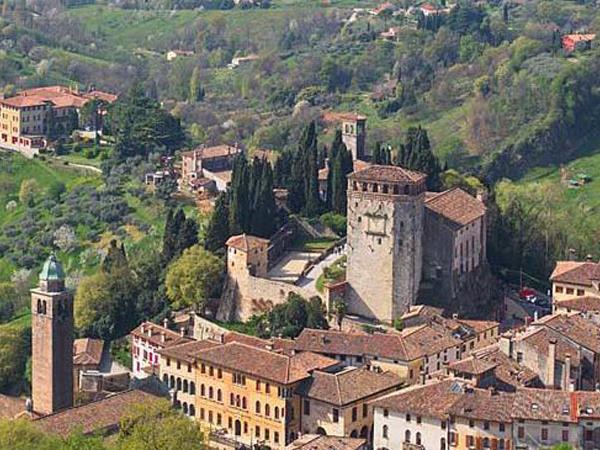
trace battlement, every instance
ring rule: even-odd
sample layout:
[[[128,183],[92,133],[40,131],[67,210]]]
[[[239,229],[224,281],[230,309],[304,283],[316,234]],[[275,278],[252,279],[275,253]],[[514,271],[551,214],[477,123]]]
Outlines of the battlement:
[[[394,166],[373,165],[353,173],[348,176],[348,195],[355,198],[358,194],[373,194],[379,196],[418,196],[426,192],[426,175],[421,173]]]

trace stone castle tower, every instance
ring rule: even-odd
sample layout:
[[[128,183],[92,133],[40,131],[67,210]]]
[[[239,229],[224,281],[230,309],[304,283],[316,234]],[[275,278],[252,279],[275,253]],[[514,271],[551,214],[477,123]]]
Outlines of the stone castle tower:
[[[352,154],[354,160],[365,160],[366,156],[366,117],[354,114],[344,114],[342,117],[342,140],[346,146],[346,147]]]
[[[422,240],[424,213],[424,200],[426,189],[426,175],[398,167],[373,165],[353,173],[348,178],[348,213],[347,238],[348,248],[346,301],[350,313],[389,323],[402,314],[415,302],[421,279],[423,251]]]
[[[45,263],[39,277],[39,287],[31,290],[32,302],[31,306],[32,316],[32,389],[33,411],[43,415],[49,414],[73,406],[73,303],[71,294],[66,290],[63,270],[55,256],[51,255]]]

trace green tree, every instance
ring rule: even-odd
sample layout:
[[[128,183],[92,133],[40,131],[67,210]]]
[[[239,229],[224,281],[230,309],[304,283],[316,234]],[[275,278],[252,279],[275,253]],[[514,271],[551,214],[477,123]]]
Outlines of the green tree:
[[[270,238],[276,230],[276,215],[277,211],[273,189],[273,172],[271,166],[267,161],[262,164],[262,171],[260,179],[255,188],[257,194],[255,207],[252,216],[251,234],[265,238]]]
[[[221,193],[215,202],[215,206],[206,229],[206,233],[204,241],[204,248],[213,253],[223,252],[225,244],[230,235],[229,228],[229,212],[228,197],[226,193]]]
[[[410,127],[407,131],[405,143],[400,146],[397,162],[400,166],[408,169],[422,172],[427,175],[427,184],[429,189],[434,190],[438,190],[441,184],[440,179],[441,170],[438,159],[433,153],[427,133],[427,131],[419,126],[418,128]]]
[[[0,449],[23,450],[65,450],[61,442],[60,438],[44,433],[30,421],[25,419],[17,420],[0,420]]]
[[[172,408],[166,399],[141,405],[134,405],[120,421],[120,432],[116,441],[115,450],[148,450],[201,449],[205,448],[205,439],[198,422],[189,419]]]
[[[316,125],[313,120],[305,129],[300,144],[300,151],[304,157],[304,193],[305,201],[304,212],[307,216],[312,217],[318,214],[321,208],[320,202],[318,182],[318,166],[317,161],[318,157],[317,146]]]
[[[21,203],[30,207],[33,206],[36,200],[40,196],[41,190],[39,183],[34,179],[26,179],[21,182],[19,193],[19,200]]]
[[[207,300],[216,294],[220,285],[223,273],[223,264],[222,260],[199,245],[194,245],[184,251],[182,255],[168,267],[165,283],[167,295],[175,308],[191,306],[202,312]]]
[[[240,155],[235,158],[232,176],[230,204],[229,211],[229,230],[232,235],[239,234],[248,229],[249,217],[249,201],[250,203],[249,186],[250,176],[247,161],[243,155]]]
[[[343,298],[339,298],[335,300],[334,299],[332,311],[339,329],[340,330],[342,329],[343,319],[345,318],[348,309],[347,304]]]
[[[104,258],[102,264],[102,270],[107,273],[110,273],[116,270],[120,270],[128,268],[128,264],[127,257],[125,251],[124,244],[119,245],[116,239],[111,240],[107,254]]]
[[[11,319],[15,311],[15,307],[18,301],[18,296],[14,284],[7,282],[0,282],[0,323]]]
[[[0,392],[4,392],[6,389],[18,387],[22,383],[30,344],[30,330],[15,323],[8,323],[0,326]],[[2,447],[0,444],[0,448],[12,448],[10,447]]]
[[[200,75],[200,69],[197,65],[193,71],[190,80],[190,88],[188,100],[191,103],[204,100],[204,89],[201,84]]]

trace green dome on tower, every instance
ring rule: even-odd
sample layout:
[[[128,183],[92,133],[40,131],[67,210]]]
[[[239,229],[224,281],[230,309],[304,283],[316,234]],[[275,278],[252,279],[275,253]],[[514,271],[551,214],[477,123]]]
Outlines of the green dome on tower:
[[[52,253],[45,262],[39,276],[40,281],[63,281],[65,278],[64,272],[62,266],[58,261],[54,253]]]

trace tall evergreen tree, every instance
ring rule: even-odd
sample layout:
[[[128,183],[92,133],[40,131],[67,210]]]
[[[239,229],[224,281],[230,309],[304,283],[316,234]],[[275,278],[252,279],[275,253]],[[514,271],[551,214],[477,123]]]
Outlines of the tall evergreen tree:
[[[440,176],[441,170],[439,162],[436,156],[432,153],[430,142],[428,138],[427,131],[419,126],[418,128],[412,127],[407,130],[406,140],[404,144],[400,146],[398,157],[398,165],[413,170],[420,171],[428,175],[427,182],[428,188],[432,190],[438,190],[441,185]]]
[[[333,186],[334,170],[335,170],[334,166],[340,152],[345,151],[346,147],[342,139],[342,132],[338,129],[336,132],[329,154],[328,166],[329,168],[327,180],[327,191],[326,206],[329,211],[333,208],[333,194],[334,190]]]
[[[288,183],[288,204],[292,212],[299,213],[304,208],[306,200],[305,199],[305,161],[304,154],[301,147],[294,155],[291,168],[291,172]]]
[[[198,243],[198,228],[197,224],[195,220],[191,218],[185,219],[180,231],[177,244],[177,253],[174,257],[179,257],[186,249]]]
[[[273,173],[269,162],[261,163],[262,172],[260,181],[258,185],[258,192],[256,206],[252,216],[252,220],[251,233],[259,237],[270,238],[276,230],[276,206],[273,191]]]
[[[215,206],[206,230],[206,234],[204,242],[205,249],[211,252],[216,253],[223,250],[226,242],[230,235],[229,230],[229,210],[227,194],[225,193],[221,193],[215,202]]]
[[[127,267],[128,263],[125,251],[124,244],[118,245],[117,241],[114,239],[110,241],[110,246],[106,255],[102,263],[102,270],[107,273],[110,273],[116,270]]]
[[[313,120],[304,131],[301,143],[302,152],[305,157],[305,202],[304,213],[310,217],[317,215],[321,210],[318,181],[318,162],[317,147],[316,126]]]
[[[179,211],[175,212],[171,209],[168,209],[163,237],[163,249],[162,253],[166,265],[173,259],[177,246],[177,242],[181,228],[185,219],[184,215],[182,219],[183,212]]]
[[[353,161],[351,152],[347,150],[345,145],[343,143],[342,146],[336,155],[332,168],[332,178],[331,187],[332,191],[331,196],[331,210],[339,214],[346,215],[347,205],[347,175],[353,171]]]
[[[239,234],[246,231],[248,228],[249,203],[250,199],[249,186],[249,171],[245,155],[241,154],[235,159],[232,177],[230,205],[229,212],[229,229],[231,234]]]

